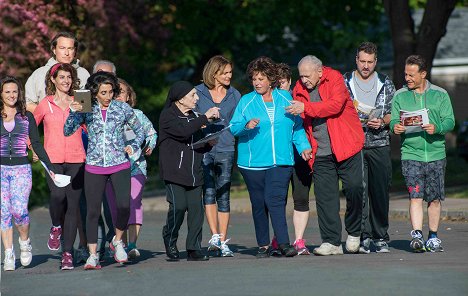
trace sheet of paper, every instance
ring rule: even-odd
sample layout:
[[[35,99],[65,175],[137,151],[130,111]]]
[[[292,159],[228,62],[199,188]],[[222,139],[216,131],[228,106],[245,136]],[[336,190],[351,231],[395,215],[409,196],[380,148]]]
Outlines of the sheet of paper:
[[[192,144],[192,146],[200,145],[201,144],[205,144],[212,140],[217,139],[220,135],[231,127],[231,125],[229,125],[217,132],[208,134],[203,138]]]
[[[64,187],[71,183],[71,176],[67,175],[59,174],[55,174],[55,177],[53,178],[52,179],[54,183],[57,187]],[[47,166],[44,162],[40,161],[42,165],[45,169],[49,176],[51,175],[50,172],[49,168]]]
[[[421,110],[412,111],[400,110],[400,120],[401,124],[405,126],[406,130],[405,133],[412,133],[419,132],[423,131],[422,126],[422,125],[429,124],[428,114],[428,110],[426,109],[419,109]]]

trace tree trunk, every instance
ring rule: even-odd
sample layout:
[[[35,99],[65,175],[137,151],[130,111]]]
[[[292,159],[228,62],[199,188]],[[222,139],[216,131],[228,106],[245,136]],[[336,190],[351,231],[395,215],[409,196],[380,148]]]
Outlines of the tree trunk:
[[[384,6],[389,19],[392,39],[394,57],[393,76],[394,83],[397,89],[402,87],[405,83],[404,74],[405,61],[408,56],[414,54],[422,55],[426,59],[428,66],[428,77],[430,77],[430,72],[439,41],[445,34],[448,20],[456,4],[457,0],[428,0],[424,13],[420,28],[417,34],[415,34],[413,17],[412,18],[408,0],[383,0]]]

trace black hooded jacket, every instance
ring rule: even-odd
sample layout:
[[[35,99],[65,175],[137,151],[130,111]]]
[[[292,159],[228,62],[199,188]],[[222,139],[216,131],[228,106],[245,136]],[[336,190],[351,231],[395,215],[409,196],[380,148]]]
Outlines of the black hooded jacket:
[[[211,146],[207,144],[200,147],[193,147],[192,144],[203,137],[202,127],[208,124],[208,120],[206,116],[190,111],[188,115],[184,115],[175,104],[171,104],[161,112],[159,123],[158,141],[159,151],[159,167],[162,180],[181,185],[194,187],[203,185],[203,173],[202,164],[203,153],[211,150]]]

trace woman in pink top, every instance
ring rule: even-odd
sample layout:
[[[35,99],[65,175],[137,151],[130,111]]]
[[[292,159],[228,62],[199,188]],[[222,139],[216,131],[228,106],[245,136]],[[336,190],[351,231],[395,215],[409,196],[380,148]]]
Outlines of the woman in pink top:
[[[73,269],[73,259],[71,254],[77,231],[77,224],[79,212],[79,200],[83,189],[85,153],[82,140],[82,126],[74,134],[68,137],[64,136],[64,125],[70,111],[69,105],[73,100],[73,90],[80,88],[75,68],[71,65],[58,63],[51,67],[46,76],[46,96],[39,104],[33,114],[38,125],[42,122],[44,126],[44,147],[56,169],[56,173],[71,176],[71,184],[64,187],[57,187],[49,176],[47,180],[51,192],[49,208],[52,222],[48,244],[49,250],[59,250],[63,226],[64,243],[62,253],[61,270]],[[62,226],[62,217],[65,218]]]

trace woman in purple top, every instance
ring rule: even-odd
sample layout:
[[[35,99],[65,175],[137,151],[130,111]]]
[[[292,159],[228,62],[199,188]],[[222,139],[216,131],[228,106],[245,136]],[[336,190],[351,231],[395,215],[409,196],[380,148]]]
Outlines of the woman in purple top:
[[[5,249],[4,270],[11,271],[15,269],[15,254],[13,248],[13,232],[12,223],[13,218],[19,233],[20,259],[22,265],[27,266],[32,262],[32,249],[29,236],[29,222],[28,203],[32,185],[32,173],[27,151],[27,143],[29,139],[34,150],[50,170],[54,169],[40,141],[37,127],[33,115],[26,108],[24,93],[17,79],[8,76],[0,80],[1,99],[0,104],[0,143],[1,199],[1,237]],[[52,172],[50,177],[55,178]]]

